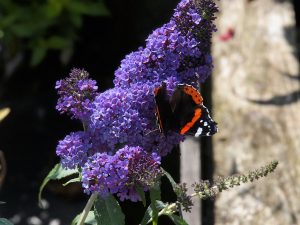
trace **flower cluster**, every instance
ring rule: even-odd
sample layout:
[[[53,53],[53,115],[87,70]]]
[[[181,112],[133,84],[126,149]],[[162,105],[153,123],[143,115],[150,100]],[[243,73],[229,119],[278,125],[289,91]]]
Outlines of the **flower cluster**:
[[[56,108],[60,113],[68,113],[73,118],[84,120],[87,118],[92,107],[92,103],[94,99],[97,94],[98,87],[96,85],[96,81],[89,79],[89,73],[82,69],[76,69],[74,68],[66,79],[57,81],[55,87],[57,90],[60,97],[59,97]]]
[[[161,175],[160,166],[160,157],[155,153],[150,154],[146,152],[140,147],[130,147],[126,146],[119,150],[115,155],[111,156],[106,153],[97,153],[91,157],[83,168],[83,186],[87,192],[98,192],[104,197],[109,193],[117,194],[121,200],[128,199],[135,201],[140,200],[135,189],[137,186],[142,187],[145,191],[154,184]]]
[[[216,5],[210,0],[200,0],[197,6],[193,0],[182,0],[178,5],[170,22],[155,30],[147,39],[145,48],[140,47],[137,51],[130,54],[122,61],[120,67],[115,73],[116,77],[114,81],[116,86],[127,87],[135,83],[146,83],[149,81],[157,86],[163,81],[167,81],[168,88],[179,83],[188,83],[197,86],[198,82],[204,82],[211,72],[212,66],[212,61],[209,52],[211,33],[216,30],[214,23],[213,25],[214,14],[217,10]],[[173,82],[168,82],[170,80]]]
[[[162,135],[158,132],[155,115],[155,105],[153,93],[153,86],[145,84],[140,86],[133,86],[127,89],[124,89],[116,87],[99,94],[95,99],[94,103],[95,107],[91,116],[89,125],[87,128],[90,133],[97,134],[93,139],[94,146],[98,149],[113,154],[117,151],[119,146],[129,145],[132,146],[140,146],[147,151],[150,152],[156,151],[162,156],[163,156],[170,152],[174,146],[183,140],[183,136],[173,132],[171,132],[166,136]]]
[[[213,23],[216,7],[212,0],[200,0],[196,5],[194,0],[182,0],[177,7],[170,22],[157,29],[147,38],[145,47],[141,47],[136,51],[126,56],[115,73],[114,83],[115,87],[102,93],[97,93],[96,82],[88,78],[88,72],[78,69],[73,69],[68,78],[57,82],[56,88],[60,97],[57,104],[57,110],[62,113],[68,113],[73,118],[79,119],[84,123],[85,131],[70,134],[63,140],[59,142],[57,153],[61,158],[63,166],[67,168],[73,168],[78,167],[82,168],[82,182],[86,193],[93,193],[97,192],[104,196],[110,193],[115,193],[122,199],[128,199],[135,201],[139,199],[136,190],[138,184],[145,192],[155,183],[160,176],[161,172],[159,167],[161,158],[170,152],[185,137],[171,130],[165,135],[160,133],[156,124],[155,111],[154,89],[165,82],[169,93],[173,92],[178,83],[186,83],[196,86],[207,78],[212,68],[212,62],[209,50],[211,33],[215,30]]]
[[[59,141],[58,145],[56,149],[56,154],[61,157],[61,162],[62,166],[71,169],[77,168],[75,167],[79,166],[83,166],[87,159],[88,152],[92,145],[91,144],[88,137],[84,132],[80,131],[75,133],[73,132],[69,135],[66,136],[63,140]]]

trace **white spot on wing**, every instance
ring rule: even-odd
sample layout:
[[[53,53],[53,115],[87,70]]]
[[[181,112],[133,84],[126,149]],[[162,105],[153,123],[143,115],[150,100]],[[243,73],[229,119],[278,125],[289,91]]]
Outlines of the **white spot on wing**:
[[[199,137],[202,133],[203,130],[200,126],[197,130],[196,135],[195,133],[195,137]]]

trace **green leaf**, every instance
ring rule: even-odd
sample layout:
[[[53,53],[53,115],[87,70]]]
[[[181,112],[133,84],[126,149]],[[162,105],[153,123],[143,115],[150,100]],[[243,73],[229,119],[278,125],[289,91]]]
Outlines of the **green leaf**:
[[[156,208],[159,210],[161,210],[168,206],[168,205],[162,202],[163,201],[158,201],[157,199],[156,204]]]
[[[70,180],[63,184],[63,186],[66,186],[71,183],[81,182],[81,181],[80,177],[76,177],[78,178],[74,178]]]
[[[153,212],[151,208],[151,207],[150,205],[147,209],[141,222],[141,225],[145,225],[151,222],[152,220],[152,216]]]
[[[45,13],[48,17],[49,18],[53,18],[58,17],[61,13],[63,9],[64,5],[64,1],[58,0],[48,0],[47,3],[48,4],[45,4],[43,9]]]
[[[0,25],[1,29],[9,27],[13,24],[14,24],[16,20],[17,20],[19,15],[16,13],[12,13],[8,15],[5,15],[7,16],[1,18]]]
[[[141,225],[145,225],[151,222],[152,222],[152,218],[153,212],[151,206],[151,204],[147,209],[141,222]],[[158,210],[162,210],[164,208],[168,206],[161,201],[156,201],[156,207]]]
[[[97,2],[91,3],[93,2],[87,3],[83,1],[73,1],[72,4],[70,4],[67,6],[70,11],[72,11],[72,13],[83,14],[93,16],[108,16],[109,14],[109,12],[103,1]]]
[[[12,223],[8,220],[4,218],[0,218],[0,225],[13,225],[13,223]]]
[[[158,214],[159,210],[156,205],[156,201],[161,199],[161,193],[159,185],[156,186],[151,188],[150,190],[150,194],[151,204],[150,204],[152,211],[152,219],[155,223],[153,224],[157,224],[158,220]]]
[[[170,219],[174,222],[175,225],[188,225],[186,221],[182,218],[176,215],[172,214],[168,215]]]
[[[176,189],[177,184],[169,173],[162,168],[161,168],[163,172],[170,182],[174,191],[175,187]]]
[[[23,23],[17,23],[13,24],[10,28],[11,30],[17,37],[22,38],[28,38],[32,36],[35,32],[33,27],[27,26],[27,24]]]
[[[135,187],[135,188],[142,201],[144,207],[146,207],[146,200],[145,193],[142,187],[138,186]]]
[[[41,63],[41,62],[45,57],[47,52],[47,48],[43,46],[39,46],[35,47],[32,51],[32,52],[30,64],[32,66],[36,66]]]
[[[84,223],[87,224],[93,225],[97,225],[97,220],[96,222],[94,211],[90,211],[88,214],[86,219]],[[76,225],[79,221],[80,215],[82,214],[78,214],[74,219],[71,224],[72,225]]]
[[[72,13],[74,14],[70,15],[70,21],[75,28],[80,28],[82,26],[83,20],[82,16],[81,15],[77,13]]]
[[[118,202],[114,197],[113,195],[110,195],[104,199],[100,197],[97,198],[95,202],[94,208],[95,216],[97,223],[97,225],[125,225],[125,217]]]
[[[63,168],[60,163],[58,164],[55,165],[55,166],[49,173],[43,181],[40,187],[38,196],[39,202],[40,204],[41,202],[41,200],[42,192],[47,183],[51,180],[57,180],[68,177],[68,176],[73,175],[78,173],[78,170],[76,169],[68,170]]]
[[[68,47],[66,46],[70,46],[70,41],[63,37],[59,36],[51,36],[51,37],[46,40],[45,39],[45,44],[48,48],[53,49],[62,49]]]

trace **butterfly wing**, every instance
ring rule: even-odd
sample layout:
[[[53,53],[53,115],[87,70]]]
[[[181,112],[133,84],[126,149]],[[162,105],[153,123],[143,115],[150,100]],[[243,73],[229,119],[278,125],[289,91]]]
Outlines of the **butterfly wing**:
[[[202,136],[209,136],[217,132],[217,127],[215,122],[211,118],[208,110],[203,104],[203,99],[200,93],[193,87],[186,84],[182,84],[177,86],[177,87],[171,98],[170,105],[171,103],[171,108],[173,112],[174,121],[176,121],[175,126],[175,130],[181,134],[193,135],[197,137]]]
[[[181,133],[181,134],[185,134],[187,129],[186,124],[190,125],[197,120],[200,115],[199,114],[199,110],[197,111],[197,115],[195,115],[195,111],[198,107],[198,105],[194,100],[192,96],[195,96],[197,93],[196,88],[195,90],[192,86],[184,85],[178,85],[171,98],[170,102],[174,117],[174,119],[176,122],[175,127],[175,131]],[[201,98],[200,100],[198,99],[199,95],[195,97],[197,97],[197,102],[201,101]]]
[[[217,124],[211,117],[208,109],[202,104],[203,105],[200,105],[201,112],[201,116],[200,117],[197,121],[187,132],[187,134],[194,135],[195,137],[204,136],[210,136],[218,132]]]
[[[166,88],[166,84],[164,83],[159,87],[154,90],[154,91],[156,106],[156,114],[157,122],[159,126],[160,132],[166,134],[168,130],[173,130],[173,115],[171,107],[167,93]]]

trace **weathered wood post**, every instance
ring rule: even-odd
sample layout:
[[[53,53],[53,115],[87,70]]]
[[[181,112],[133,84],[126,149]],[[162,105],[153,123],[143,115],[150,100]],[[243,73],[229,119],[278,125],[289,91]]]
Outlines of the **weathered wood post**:
[[[200,142],[198,138],[191,137],[187,137],[185,141],[180,144],[180,151],[181,155],[180,160],[180,179],[181,183],[185,182],[189,185],[195,182],[200,180],[201,176],[201,167],[200,154],[201,156],[200,149],[201,149]],[[201,203],[199,199],[194,199],[194,206],[192,209],[191,213],[187,213],[183,212],[183,216],[188,224],[195,225],[201,225]]]

